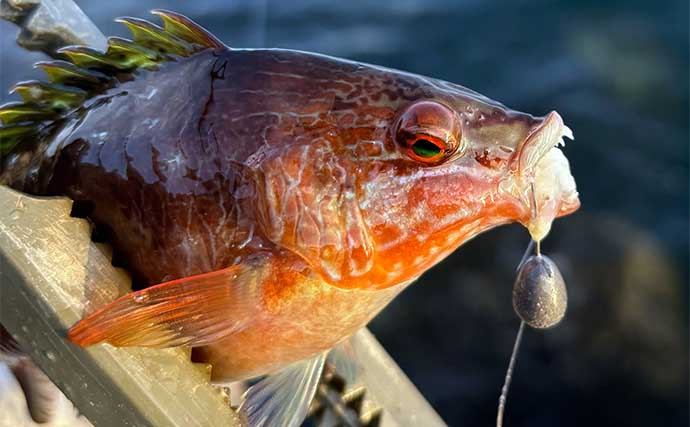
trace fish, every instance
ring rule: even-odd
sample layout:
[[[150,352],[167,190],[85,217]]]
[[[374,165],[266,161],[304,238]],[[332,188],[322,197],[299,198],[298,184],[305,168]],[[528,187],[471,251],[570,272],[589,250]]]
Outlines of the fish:
[[[554,219],[576,211],[581,204],[567,158],[559,146],[573,134],[555,110],[541,117],[516,111],[460,85],[383,67],[296,50],[231,48],[187,17],[167,10],[155,10],[163,25],[135,18],[119,18],[132,32],[132,39],[110,37],[105,53],[81,45],[62,48],[63,59],[39,63],[49,80],[22,82],[13,87],[23,100],[0,107],[1,184],[38,196],[67,196],[84,209],[87,218],[107,233],[139,289],[86,316],[69,330],[67,338],[80,347],[106,343],[116,346],[193,347],[193,360],[212,364],[212,381],[219,383],[265,377],[249,389],[239,410],[251,426],[299,425],[305,417],[329,351],[359,330],[404,289],[467,241],[496,226],[517,222],[525,226],[536,241],[547,235]]]

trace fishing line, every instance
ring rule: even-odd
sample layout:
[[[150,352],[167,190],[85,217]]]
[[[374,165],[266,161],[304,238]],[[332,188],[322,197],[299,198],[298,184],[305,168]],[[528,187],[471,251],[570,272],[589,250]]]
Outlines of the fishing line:
[[[521,321],[515,341],[506,374],[501,394],[499,398],[499,403],[496,424],[497,427],[503,427],[503,417],[507,400],[507,398],[517,356],[522,339],[525,323],[524,321]]]
[[[525,325],[525,322],[521,320],[520,325],[515,340],[512,352],[499,399],[499,402],[496,421],[496,427],[503,427],[503,419],[509,390],[519,349],[521,343]],[[529,243],[515,272],[519,272],[528,258],[530,253],[535,245],[535,240],[530,239]],[[539,251],[539,245],[537,241],[537,251]]]
[[[516,269],[516,272],[520,270],[526,261],[529,257],[533,249],[535,244],[534,240],[530,240],[526,249]]]
[[[537,208],[537,204],[534,185],[534,184],[533,180],[530,184],[532,202],[533,218],[537,218],[538,214]],[[541,255],[540,240],[536,242],[536,255],[539,256]],[[530,240],[530,245],[528,245],[528,248],[532,246],[534,240]]]
[[[511,356],[509,362],[499,400],[496,422],[496,427],[502,427],[506,404],[509,390],[519,349],[521,343],[524,330],[525,322],[521,319],[520,324],[515,340]],[[534,248],[536,243],[536,255],[539,256],[541,255],[540,241],[535,241],[531,238],[516,270],[518,273],[529,257],[530,253]],[[533,180],[530,184],[533,218],[536,218],[538,213],[535,192]]]

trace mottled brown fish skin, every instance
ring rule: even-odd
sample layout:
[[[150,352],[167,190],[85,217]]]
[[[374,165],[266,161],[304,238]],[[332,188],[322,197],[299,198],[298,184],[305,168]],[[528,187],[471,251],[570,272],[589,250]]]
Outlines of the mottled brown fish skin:
[[[175,62],[163,64],[158,71],[142,71],[133,81],[125,83],[90,101],[72,123],[67,124],[42,153],[32,156],[30,172],[17,174],[23,182],[9,182],[11,186],[38,195],[66,195],[76,201],[94,202],[93,220],[112,229],[115,247],[121,249],[131,271],[147,285],[225,267],[260,248],[273,246],[254,225],[252,200],[256,197],[255,181],[262,179],[250,168],[271,152],[305,140],[317,142],[340,137],[343,150],[351,148],[357,156],[377,147],[357,146],[360,140],[378,140],[396,114],[397,106],[421,98],[437,98],[441,95],[433,80],[307,53],[276,50],[209,50]],[[525,124],[526,131],[537,119],[497,108],[486,120],[508,120]]]
[[[544,120],[513,111],[461,86],[397,71],[303,52],[280,50],[245,50],[216,48],[160,65],[155,71],[140,70],[132,78],[89,100],[32,150],[6,158],[0,182],[35,195],[62,195],[94,205],[88,218],[112,231],[112,242],[139,284],[144,286],[246,264],[259,266],[244,276],[252,278],[259,297],[248,302],[259,307],[257,314],[226,339],[201,348],[196,355],[213,363],[215,380],[244,378],[262,374],[327,350],[364,325],[408,284],[471,237],[500,224],[527,220],[532,208],[514,191],[515,159],[522,145]],[[402,124],[443,134],[426,137],[450,144],[447,158],[429,163],[404,146],[395,130]],[[87,322],[69,337],[84,345],[109,339],[111,332]],[[559,216],[577,208],[573,203],[561,206]],[[510,180],[512,188],[501,186]]]

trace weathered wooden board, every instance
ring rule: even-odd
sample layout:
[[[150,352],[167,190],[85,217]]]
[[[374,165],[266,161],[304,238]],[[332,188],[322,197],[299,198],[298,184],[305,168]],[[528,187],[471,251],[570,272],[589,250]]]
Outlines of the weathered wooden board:
[[[87,312],[101,306],[127,291],[130,285],[128,275],[123,271],[112,267],[108,249],[90,242],[91,230],[87,221],[70,217],[71,201],[61,198],[47,199],[28,197],[0,185],[0,321],[14,336],[35,361],[96,427],[189,426],[227,427],[238,425],[238,420],[221,390],[208,384],[210,367],[191,363],[188,350],[119,349],[108,345],[100,345],[85,349],[73,345],[64,338],[66,330]]]

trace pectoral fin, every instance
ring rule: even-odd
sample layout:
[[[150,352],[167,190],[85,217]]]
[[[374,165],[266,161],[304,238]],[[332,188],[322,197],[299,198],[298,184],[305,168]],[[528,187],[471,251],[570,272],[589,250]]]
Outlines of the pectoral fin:
[[[244,328],[253,318],[256,302],[256,267],[239,265],[217,271],[166,282],[122,297],[77,323],[68,332],[69,339],[78,345],[85,346],[106,342],[116,346],[138,346],[147,347],[202,346],[220,340]]]
[[[271,427],[275,426],[294,427],[300,426],[308,413],[309,406],[315,394],[323,370],[326,357],[326,352],[313,358],[297,362],[287,367],[274,375],[270,375],[248,389],[244,396],[238,413],[246,419],[246,425],[250,427]]]
[[[344,379],[347,384],[354,384],[361,375],[362,367],[358,362],[356,353],[352,345],[352,336],[336,346],[329,352],[327,360],[333,367],[338,375]]]

